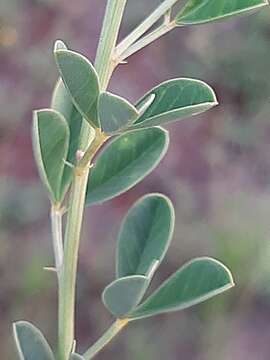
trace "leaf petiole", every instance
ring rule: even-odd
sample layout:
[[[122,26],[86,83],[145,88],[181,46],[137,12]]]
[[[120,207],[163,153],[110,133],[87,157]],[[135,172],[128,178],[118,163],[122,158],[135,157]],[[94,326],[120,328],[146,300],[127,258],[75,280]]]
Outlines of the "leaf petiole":
[[[129,323],[129,319],[117,319],[102,336],[98,339],[96,343],[94,344],[85,352],[83,356],[85,360],[90,360],[96,356],[116,335]]]

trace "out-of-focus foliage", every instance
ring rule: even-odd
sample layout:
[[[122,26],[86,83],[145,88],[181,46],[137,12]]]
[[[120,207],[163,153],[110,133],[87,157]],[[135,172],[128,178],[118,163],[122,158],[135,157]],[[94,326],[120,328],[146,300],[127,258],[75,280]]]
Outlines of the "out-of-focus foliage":
[[[270,14],[268,9],[250,17],[238,18],[224,22],[176,30],[131,59],[113,77],[109,90],[133,101],[155,85],[172,77],[185,77],[200,78],[216,90],[221,105],[199,117],[171,125],[171,145],[166,162],[162,163],[151,177],[126,194],[99,207],[94,206],[88,210],[85,227],[91,229],[92,238],[85,237],[82,244],[78,292],[78,317],[77,337],[86,345],[103,331],[111,320],[99,298],[105,285],[111,281],[115,240],[122,216],[136,199],[147,192],[160,191],[170,195],[176,207],[177,219],[174,238],[167,256],[167,265],[161,267],[155,286],[177,269],[178,265],[195,256],[210,255],[226,262],[233,272],[237,287],[223,297],[182,313],[157,317],[143,323],[132,324],[111,347],[102,354],[102,358],[161,359],[216,360],[241,359],[250,360],[269,360],[270,311],[269,228],[270,200],[270,75],[269,64]],[[0,2],[0,199],[0,340],[2,358],[15,359],[10,326],[11,322],[25,317],[42,328],[51,345],[56,337],[55,314],[56,305],[55,278],[42,270],[42,266],[51,266],[52,257],[47,216],[48,206],[34,166],[30,142],[31,111],[33,107],[40,108],[48,106],[51,91],[57,75],[51,53],[54,39],[61,38],[93,60],[105,4],[105,0],[79,0],[75,2],[67,0],[11,0]],[[129,0],[123,34],[132,29],[160,0],[136,1]],[[156,340],[162,337],[163,347],[156,347]]]

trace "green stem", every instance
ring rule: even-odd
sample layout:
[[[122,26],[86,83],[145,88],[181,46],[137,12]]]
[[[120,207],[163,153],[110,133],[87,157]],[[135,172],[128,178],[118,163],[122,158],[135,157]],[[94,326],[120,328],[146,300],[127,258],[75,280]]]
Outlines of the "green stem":
[[[137,27],[125,38],[124,38],[116,48],[116,57],[120,56],[133,44],[142,36],[163,16],[180,0],[164,0],[142,23]]]
[[[96,356],[116,335],[128,324],[128,319],[117,319],[111,326],[96,343],[85,352],[83,356],[85,360],[90,360]]]
[[[62,225],[63,209],[58,205],[52,204],[51,209],[51,221],[52,233],[53,245],[55,261],[55,266],[58,276],[63,262],[63,242],[62,229]]]
[[[123,52],[119,58],[119,62],[123,61],[124,60],[129,57],[143,48],[147,46],[173,29],[174,29],[176,25],[174,21],[168,23],[166,22],[161,25],[150,33],[145,36],[136,42],[132,45],[124,52]]]
[[[76,278],[79,243],[83,214],[86,188],[88,176],[88,169],[86,169],[84,173],[78,174],[74,170],[74,177],[72,185],[70,200],[70,207],[67,220],[65,241],[64,258],[64,263],[59,275],[59,359],[68,360],[74,343],[74,324],[75,302]]]
[[[59,278],[59,360],[68,360],[74,343],[75,300],[76,288],[76,282],[78,255],[81,230],[84,211],[85,199],[90,163],[95,153],[105,140],[104,137],[100,137],[100,131],[97,129],[95,138],[90,146],[94,143],[93,149],[87,151],[87,158],[83,158],[74,169],[74,175],[69,204],[69,209],[66,228],[64,252],[64,263]],[[114,67],[112,57],[117,39],[123,14],[127,0],[108,0],[104,21],[95,64],[100,80],[101,89],[105,90],[109,81]],[[84,124],[82,131],[82,146],[86,146],[89,139],[90,129],[88,125]]]
[[[126,6],[127,0],[108,0],[107,6],[103,23],[102,32],[101,30],[100,40],[96,56],[95,67],[99,75],[101,89],[104,90],[106,89],[114,68],[113,55],[115,48],[121,24],[124,11]]]

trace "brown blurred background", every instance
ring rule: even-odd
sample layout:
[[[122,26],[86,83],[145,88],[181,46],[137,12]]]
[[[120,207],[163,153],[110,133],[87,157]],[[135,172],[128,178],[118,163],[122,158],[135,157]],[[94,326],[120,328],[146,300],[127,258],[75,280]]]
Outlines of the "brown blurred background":
[[[155,278],[157,284],[191,257],[207,255],[216,257],[232,269],[237,287],[226,294],[186,311],[157,317],[131,324],[98,358],[105,359],[149,360],[153,359],[188,360],[268,360],[270,352],[270,98],[270,8],[265,8],[259,13],[248,17],[236,18],[219,23],[176,30],[130,59],[128,65],[122,65],[114,75],[110,88],[134,101],[154,85],[169,78],[182,76],[202,79],[215,88],[221,105],[203,115],[171,125],[171,146],[166,157],[152,175],[126,194],[104,204],[86,210],[78,279],[77,324],[75,328],[81,352],[104,331],[112,320],[102,304],[100,297],[103,287],[113,279],[115,241],[121,218],[133,202],[142,194],[155,191],[163,192],[171,197],[175,205],[177,219],[173,243],[164,262]],[[44,190],[39,181],[32,154],[30,134],[32,109],[47,107],[57,74],[52,55],[54,39],[61,38],[72,48],[82,52],[93,60],[106,0],[1,0],[0,5],[0,278],[0,351],[3,359],[17,359],[11,332],[11,322],[23,319],[31,321],[43,330],[51,344],[55,347],[57,327],[57,297],[55,276],[41,269],[52,264],[52,250],[48,218],[49,206]],[[121,35],[131,30],[160,0],[129,0]]]

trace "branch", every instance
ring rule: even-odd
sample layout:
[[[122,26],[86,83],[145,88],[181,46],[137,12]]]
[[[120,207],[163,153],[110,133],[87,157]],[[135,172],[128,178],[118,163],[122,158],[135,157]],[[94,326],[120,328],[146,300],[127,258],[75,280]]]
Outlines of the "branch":
[[[147,32],[155,23],[167,13],[171,10],[171,8],[180,0],[166,0],[161,3],[159,7],[150,14],[148,18],[147,18],[136,28],[125,38],[122,40],[116,48],[116,57],[120,56],[133,44]]]

